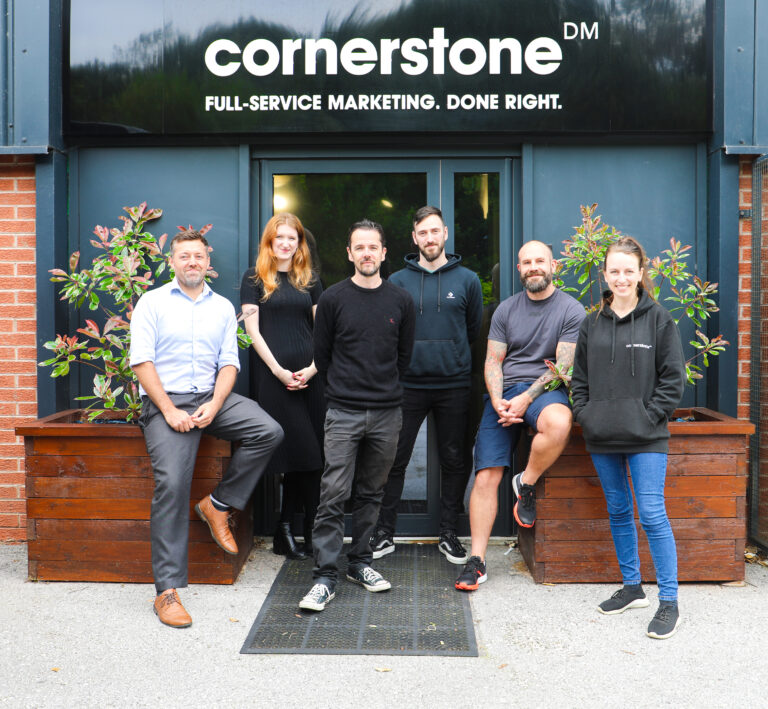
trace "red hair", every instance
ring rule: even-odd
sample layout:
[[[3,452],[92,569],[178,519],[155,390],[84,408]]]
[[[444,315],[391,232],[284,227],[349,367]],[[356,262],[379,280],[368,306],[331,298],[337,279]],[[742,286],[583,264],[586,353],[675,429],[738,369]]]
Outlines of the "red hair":
[[[297,216],[289,213],[281,213],[273,216],[267,223],[261,238],[258,255],[256,259],[254,281],[262,283],[264,294],[261,300],[266,302],[279,286],[277,278],[277,261],[272,248],[273,241],[277,235],[278,227],[285,224],[297,231],[299,242],[291,262],[291,266],[287,274],[289,281],[297,290],[304,291],[311,284],[313,277],[311,266],[311,258],[302,223]]]

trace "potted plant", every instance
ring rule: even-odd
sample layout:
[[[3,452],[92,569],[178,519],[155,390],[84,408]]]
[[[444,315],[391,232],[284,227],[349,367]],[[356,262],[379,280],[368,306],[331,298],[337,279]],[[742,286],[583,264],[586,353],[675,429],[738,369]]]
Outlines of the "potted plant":
[[[78,270],[80,253],[70,256],[69,271],[53,268],[51,280],[60,284],[61,298],[76,307],[86,306],[97,314],[71,335],[60,335],[43,345],[54,354],[40,365],[51,368],[51,377],[67,376],[74,364],[93,370],[92,392],[75,399],[90,402],[86,409],[65,411],[17,428],[16,433],[25,437],[25,459],[30,579],[152,582],[149,518],[154,485],[151,466],[142,434],[136,422],[142,408],[137,383],[130,366],[130,318],[137,300],[166,273],[165,233],[157,239],[144,228],[162,215],[161,209],[149,209],[143,204],[125,209],[122,228],[95,227],[92,245],[98,251],[88,267]],[[233,583],[252,546],[252,516],[241,513],[236,535],[240,553],[235,558],[226,554],[212,541],[206,525],[190,514],[189,582]],[[230,443],[205,435],[201,442],[192,485],[192,500],[209,494],[223,474],[231,454]],[[199,230],[207,233],[210,224]]]
[[[679,409],[669,426],[671,436],[665,494],[669,518],[674,531],[678,550],[678,574],[681,581],[731,581],[744,579],[744,552],[747,531],[746,508],[748,436],[755,430],[752,424],[703,408]],[[561,456],[537,484],[537,524],[531,529],[519,529],[520,548],[536,582],[616,582],[621,580],[609,528],[608,516],[602,489],[585,448],[579,425],[574,423],[570,442]],[[671,311],[676,320],[689,319],[695,326],[696,337],[685,344],[687,377],[690,385],[702,378],[702,370],[730,344],[719,335],[709,338],[702,330],[704,322],[718,309],[714,299],[718,284],[706,282],[688,271],[686,262],[690,248],[671,238],[669,248],[650,260],[647,268],[655,284],[653,295]],[[597,310],[603,290],[601,275],[606,248],[623,234],[596,215],[597,204],[581,207],[582,221],[571,238],[565,241],[556,276],[556,285],[575,294],[590,312]],[[639,533],[643,581],[655,581],[654,569],[644,535]],[[556,378],[551,386],[568,385],[570,374],[548,363]],[[522,450],[517,459],[525,460],[527,452]]]

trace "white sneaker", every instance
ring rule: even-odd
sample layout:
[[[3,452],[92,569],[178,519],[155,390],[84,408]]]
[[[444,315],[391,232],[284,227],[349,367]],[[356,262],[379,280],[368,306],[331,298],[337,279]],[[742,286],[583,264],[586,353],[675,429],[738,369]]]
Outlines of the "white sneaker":
[[[322,583],[316,583],[299,603],[299,607],[304,610],[323,611],[328,603],[335,597],[335,593],[326,585]]]

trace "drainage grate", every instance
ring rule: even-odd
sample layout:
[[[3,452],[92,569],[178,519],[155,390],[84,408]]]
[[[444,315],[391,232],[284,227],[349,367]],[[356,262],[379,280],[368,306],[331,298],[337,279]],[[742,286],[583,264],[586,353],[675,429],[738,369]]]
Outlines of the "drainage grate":
[[[299,611],[298,602],[312,585],[312,561],[285,561],[241,649],[242,653],[419,655],[478,656],[468,594],[456,591],[453,584],[461,568],[446,561],[434,545],[400,544],[396,552],[374,562],[374,567],[392,583],[392,590],[374,594],[346,580],[342,571],[334,600],[320,613]]]

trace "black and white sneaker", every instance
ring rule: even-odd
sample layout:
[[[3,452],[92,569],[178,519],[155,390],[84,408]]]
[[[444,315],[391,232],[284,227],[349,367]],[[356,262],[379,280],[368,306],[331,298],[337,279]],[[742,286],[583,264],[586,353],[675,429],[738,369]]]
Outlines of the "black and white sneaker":
[[[480,584],[487,580],[487,575],[485,563],[477,556],[471,556],[465,566],[464,569],[455,582],[455,588],[459,590],[469,591],[476,590]]]
[[[647,636],[656,639],[665,639],[670,637],[675,633],[679,626],[681,619],[679,613],[677,602],[673,601],[660,601],[658,610],[648,627]]]
[[[346,576],[348,580],[361,585],[367,590],[371,592],[377,592],[386,591],[391,588],[391,583],[383,578],[382,575],[369,566],[363,565],[359,566],[349,566]]]
[[[630,609],[649,607],[650,603],[645,594],[640,584],[635,585],[626,585],[617,591],[608,599],[599,604],[598,611],[606,615],[619,614]]]
[[[517,523],[522,527],[529,528],[533,527],[536,520],[536,498],[535,487],[522,482],[522,473],[519,473],[513,477],[512,484],[513,490],[516,500],[513,511]]]
[[[446,557],[448,561],[454,564],[465,564],[469,558],[466,550],[456,535],[454,531],[446,531],[441,533],[439,537],[438,548],[441,553]]]
[[[370,541],[373,559],[378,559],[386,555],[395,551],[395,545],[391,534],[382,530],[376,530]]]
[[[335,593],[326,585],[322,583],[316,583],[299,603],[299,607],[304,610],[323,611],[328,603],[335,598]]]

